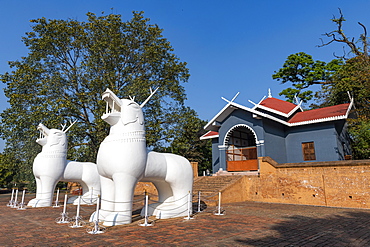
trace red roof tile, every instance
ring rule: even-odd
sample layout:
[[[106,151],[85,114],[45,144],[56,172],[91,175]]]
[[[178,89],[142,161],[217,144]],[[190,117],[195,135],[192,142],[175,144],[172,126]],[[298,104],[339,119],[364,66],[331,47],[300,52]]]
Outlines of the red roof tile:
[[[294,123],[320,119],[334,117],[342,116],[346,115],[348,108],[350,104],[346,103],[347,104],[342,104],[328,107],[300,112],[296,113],[288,122],[290,123]]]
[[[267,98],[262,101],[259,105],[270,108],[271,109],[287,114],[297,106],[297,105],[294,104],[289,102],[274,98],[270,97],[272,98]]]
[[[218,136],[219,134],[218,132],[214,131],[210,131],[206,133],[199,138],[204,139],[214,138]]]

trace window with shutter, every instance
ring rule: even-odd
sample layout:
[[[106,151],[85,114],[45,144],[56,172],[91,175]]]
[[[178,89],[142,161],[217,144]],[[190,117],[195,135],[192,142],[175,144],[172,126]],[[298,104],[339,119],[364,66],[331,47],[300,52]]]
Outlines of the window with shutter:
[[[306,142],[302,143],[302,149],[303,157],[304,161],[316,160],[314,144],[314,142]]]

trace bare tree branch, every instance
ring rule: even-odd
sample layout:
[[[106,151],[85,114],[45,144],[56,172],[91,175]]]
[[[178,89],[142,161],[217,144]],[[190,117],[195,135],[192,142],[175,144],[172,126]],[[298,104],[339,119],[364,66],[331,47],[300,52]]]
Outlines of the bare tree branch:
[[[323,34],[324,35],[332,39],[327,42],[325,42],[321,39],[322,44],[317,46],[320,47],[326,46],[334,42],[337,42],[346,44],[356,56],[360,56],[363,55],[368,56],[368,54],[367,47],[368,49],[367,40],[367,33],[366,28],[362,23],[358,22],[358,24],[362,26],[364,30],[364,33],[360,35],[360,36],[362,43],[363,53],[356,44],[355,39],[354,37],[350,38],[347,37],[343,31],[342,26],[344,21],[346,21],[344,17],[340,8],[339,9],[340,17],[338,18],[333,17],[332,21],[336,23],[337,25],[337,29],[331,32]],[[337,33],[339,37],[336,36]]]
[[[367,48],[368,50],[367,37],[367,30],[366,28],[362,23],[358,22],[359,25],[363,27],[364,31],[364,33],[360,35],[360,36],[363,46],[364,51],[363,52],[366,57],[368,57],[368,52]]]

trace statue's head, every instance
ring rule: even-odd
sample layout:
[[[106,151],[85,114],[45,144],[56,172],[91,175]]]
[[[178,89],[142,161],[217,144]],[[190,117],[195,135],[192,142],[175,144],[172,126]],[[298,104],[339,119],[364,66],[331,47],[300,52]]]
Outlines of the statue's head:
[[[50,129],[41,123],[37,126],[37,128],[40,133],[40,137],[35,141],[40,145],[44,147],[42,148],[52,149],[54,150],[67,149],[67,140],[66,133],[72,126],[75,122],[74,122],[65,130],[64,131],[65,125],[63,126],[62,130],[56,129]]]
[[[107,104],[106,109],[106,113],[101,118],[112,126],[113,126],[120,122],[124,127],[133,128],[133,130],[136,130],[135,127],[141,128],[140,127],[144,128],[144,118],[142,110],[142,107],[147,103],[150,98],[157,90],[151,91],[151,95],[140,105],[134,101],[134,98],[126,99],[120,99],[110,90],[108,89],[103,93],[102,98]]]

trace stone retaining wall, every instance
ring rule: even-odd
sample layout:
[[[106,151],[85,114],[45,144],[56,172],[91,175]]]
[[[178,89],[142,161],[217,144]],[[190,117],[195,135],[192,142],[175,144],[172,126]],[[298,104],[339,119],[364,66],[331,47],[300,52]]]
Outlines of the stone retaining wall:
[[[318,162],[279,164],[268,157],[259,157],[260,171],[259,176],[244,176],[244,184],[242,187],[245,199],[251,201],[279,203],[299,204],[338,207],[365,208],[370,208],[370,160],[350,161]]]
[[[279,164],[268,157],[259,157],[259,164],[260,168],[259,175],[243,175],[237,182],[222,190],[222,203],[249,201],[311,205],[337,207],[360,208],[366,208],[370,209],[370,160],[366,160],[354,161],[350,160],[342,161],[293,163]],[[154,186],[150,183],[139,183],[135,192],[140,194],[145,190],[151,193],[157,194]],[[214,196],[212,200],[216,201],[218,196]],[[238,175],[236,172],[231,174]]]

